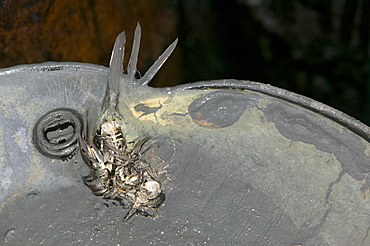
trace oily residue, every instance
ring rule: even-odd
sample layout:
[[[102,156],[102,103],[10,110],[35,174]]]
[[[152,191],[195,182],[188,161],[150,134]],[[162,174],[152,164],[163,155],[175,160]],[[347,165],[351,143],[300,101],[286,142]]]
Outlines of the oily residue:
[[[327,123],[324,117],[314,113],[311,113],[303,109],[285,102],[278,101],[274,101],[265,108],[261,109],[267,118],[273,122],[282,135],[294,141],[300,141],[315,145],[317,149],[325,152],[334,154],[342,166],[343,170],[357,180],[363,180],[370,171],[370,163],[369,158],[364,153],[366,147],[359,137],[345,128],[339,130]]]
[[[232,125],[239,120],[240,117],[247,108],[253,108],[256,104],[257,98],[254,94],[247,95],[243,93],[238,92],[224,91],[217,91],[205,95],[201,97],[194,100],[190,105],[188,110],[191,117],[193,121],[202,126],[210,128],[221,128],[228,127]]]

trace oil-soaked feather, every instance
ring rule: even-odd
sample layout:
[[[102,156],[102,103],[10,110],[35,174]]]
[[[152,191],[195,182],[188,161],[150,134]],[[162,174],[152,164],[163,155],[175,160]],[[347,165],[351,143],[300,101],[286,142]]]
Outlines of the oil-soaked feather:
[[[135,76],[137,68],[138,57],[140,45],[141,33],[141,27],[139,23],[138,23],[136,28],[135,31],[134,38],[131,55],[130,54],[130,58],[127,69],[128,79],[134,81]]]
[[[140,80],[139,78],[139,83],[142,85],[147,85],[155,75],[161,67],[171,54],[177,45],[178,39],[176,39],[166,50],[154,63],[148,70],[145,74]]]
[[[123,63],[124,53],[126,38],[125,32],[122,32],[117,36],[113,49],[109,65],[110,71],[111,69],[111,74],[117,74],[123,71]]]
[[[119,87],[119,81],[121,76],[122,78],[124,53],[126,37],[125,32],[121,32],[116,39],[112,53],[110,62],[108,78],[108,81],[106,89],[106,94],[104,99],[103,110],[104,111],[110,107],[111,112],[116,107],[117,99],[120,90]]]

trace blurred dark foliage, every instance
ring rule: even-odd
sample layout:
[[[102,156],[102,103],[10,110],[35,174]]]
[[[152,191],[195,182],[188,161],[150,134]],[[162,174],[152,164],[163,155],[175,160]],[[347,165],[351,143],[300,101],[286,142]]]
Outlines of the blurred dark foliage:
[[[9,0],[0,2],[0,67],[6,67],[18,64],[48,61],[77,61],[108,65],[110,53],[115,37],[121,31],[126,30],[128,39],[127,54],[130,53],[133,31],[137,22],[141,22],[143,35],[140,55],[139,70],[143,73],[162,51],[178,36],[179,46],[152,84],[156,86],[170,86],[181,83],[215,79],[232,79],[251,80],[266,83],[304,95],[329,105],[357,118],[370,125],[370,59],[369,55],[370,9],[370,1],[366,0],[212,0],[180,0],[176,1],[164,0],[128,0],[114,1],[92,0],[71,1],[53,0]]]
[[[181,10],[182,16],[180,20],[181,31],[180,40],[187,45],[183,47],[184,70],[185,80],[190,81],[229,78],[245,79],[267,83],[298,93],[322,102],[347,113],[365,122],[370,126],[370,71],[369,46],[370,1],[364,0],[334,0],[330,1],[310,0],[241,0],[225,1],[219,0],[199,3],[195,1],[183,1]]]

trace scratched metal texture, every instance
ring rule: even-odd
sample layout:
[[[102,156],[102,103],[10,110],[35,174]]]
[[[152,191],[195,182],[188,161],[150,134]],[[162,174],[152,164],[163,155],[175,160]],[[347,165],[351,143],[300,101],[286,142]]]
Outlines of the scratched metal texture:
[[[121,221],[127,211],[115,202],[94,196],[80,178],[90,171],[79,154],[66,161],[49,158],[39,153],[32,141],[33,128],[41,116],[56,108],[68,108],[77,111],[85,124],[87,108],[101,106],[105,91],[108,69],[101,66],[77,63],[44,63],[8,68],[0,71],[0,244],[5,245],[206,245],[370,245],[370,207],[369,194],[370,148],[368,127],[336,110],[322,104],[287,91],[254,82],[229,80],[205,82],[169,88],[152,88],[144,86],[118,105],[125,118],[123,123],[136,127],[137,132],[130,132],[127,137],[143,132],[152,139],[144,156],[162,176],[161,180],[166,197],[165,203],[159,208],[155,219],[136,215],[126,223]]]

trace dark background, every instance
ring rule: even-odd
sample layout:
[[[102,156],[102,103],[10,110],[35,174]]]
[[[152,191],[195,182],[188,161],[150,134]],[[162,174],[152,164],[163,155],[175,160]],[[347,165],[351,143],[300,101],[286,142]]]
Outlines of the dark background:
[[[153,82],[152,86],[169,86],[189,82],[216,79],[236,79],[256,81],[266,83],[304,95],[327,104],[361,120],[370,126],[370,59],[369,52],[370,0],[188,0],[171,1],[167,0],[123,0],[119,1],[95,0],[66,1],[62,0],[9,0],[0,2],[0,67],[7,67],[20,64],[48,61],[80,61],[108,66],[111,51],[115,38],[121,31],[126,30],[127,37],[126,54],[131,50],[133,31],[138,21],[142,27],[142,39],[139,63],[139,70],[143,73],[175,38],[179,37],[178,47]]]

